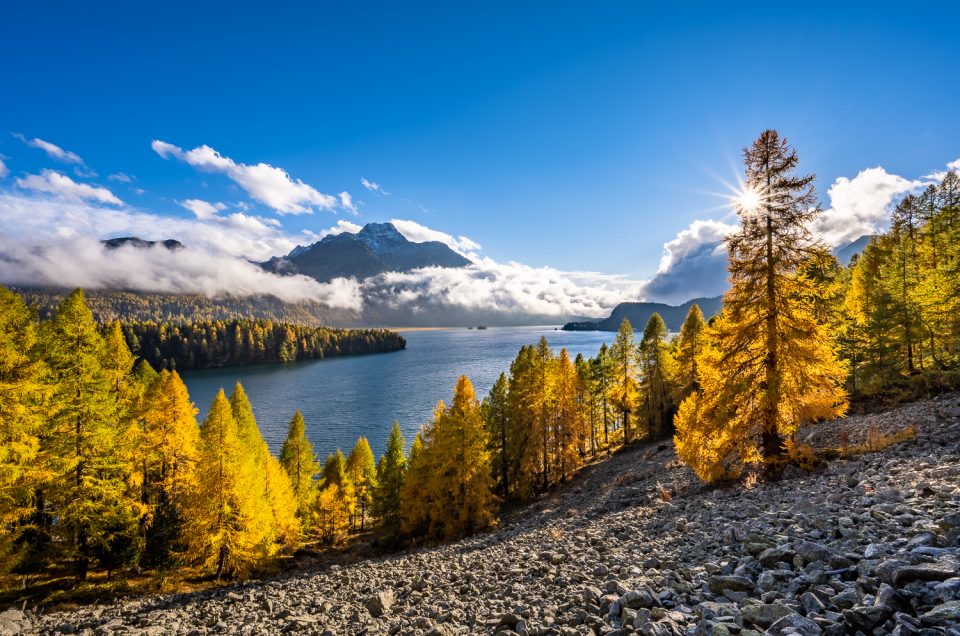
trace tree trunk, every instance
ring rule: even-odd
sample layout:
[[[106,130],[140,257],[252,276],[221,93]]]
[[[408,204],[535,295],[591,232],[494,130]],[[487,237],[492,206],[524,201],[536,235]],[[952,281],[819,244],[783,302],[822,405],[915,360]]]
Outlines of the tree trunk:
[[[776,270],[773,251],[773,222],[769,199],[771,186],[771,177],[768,157],[766,164],[766,254],[766,346],[765,369],[765,411],[762,424],[761,451],[764,463],[768,464],[782,454],[783,444],[778,428],[777,420],[779,392],[778,337],[777,331],[778,323],[778,311],[776,295]]]

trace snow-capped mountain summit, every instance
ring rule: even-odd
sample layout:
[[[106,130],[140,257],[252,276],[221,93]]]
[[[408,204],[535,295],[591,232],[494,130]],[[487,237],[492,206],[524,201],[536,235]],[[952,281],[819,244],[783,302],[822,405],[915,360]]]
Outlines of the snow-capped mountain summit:
[[[304,274],[324,283],[340,276],[361,279],[388,271],[405,271],[426,267],[462,267],[471,263],[468,259],[450,249],[446,244],[436,241],[417,243],[408,240],[390,223],[369,223],[356,233],[343,233],[327,236],[318,242],[306,247],[298,246],[285,257],[275,257],[262,264],[266,270],[284,274]]]

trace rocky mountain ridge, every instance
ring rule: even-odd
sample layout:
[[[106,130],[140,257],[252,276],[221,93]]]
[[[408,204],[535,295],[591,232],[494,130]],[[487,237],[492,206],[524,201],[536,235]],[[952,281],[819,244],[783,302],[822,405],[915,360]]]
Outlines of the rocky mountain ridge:
[[[451,544],[351,563],[332,564],[305,559],[300,569],[274,579],[239,583],[219,590],[127,600],[37,617],[10,609],[0,619],[28,633],[255,634],[559,634],[639,634],[661,636],[687,634],[959,634],[960,614],[960,393],[869,415],[860,415],[807,428],[800,437],[815,446],[856,445],[912,426],[917,437],[878,452],[837,459],[811,473],[792,468],[779,482],[707,487],[679,464],[669,442],[638,446],[584,469],[577,478],[534,504],[505,515],[498,530]]]
[[[339,277],[362,279],[389,271],[402,272],[425,267],[461,267],[471,264],[469,260],[440,241],[413,242],[404,237],[392,223],[369,223],[356,233],[345,232],[326,236],[318,242],[308,246],[298,246],[285,256],[273,258],[261,264],[266,270],[281,274],[303,274],[325,283]]]

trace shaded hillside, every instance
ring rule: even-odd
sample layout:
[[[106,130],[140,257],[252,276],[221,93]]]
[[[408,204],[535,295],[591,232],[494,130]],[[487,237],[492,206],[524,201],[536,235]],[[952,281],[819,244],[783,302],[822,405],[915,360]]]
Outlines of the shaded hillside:
[[[359,314],[348,310],[335,310],[315,302],[286,303],[272,296],[257,296],[210,298],[200,294],[169,294],[106,290],[87,290],[86,300],[97,322],[104,323],[116,320],[185,323],[200,321],[246,319],[260,319],[311,326],[350,326],[361,322]],[[27,304],[36,307],[41,318],[47,318],[53,314],[57,306],[72,290],[58,289],[14,288],[18,293],[22,294]]]
[[[624,318],[628,319],[635,330],[642,330],[654,312],[659,313],[663,319],[669,331],[678,332],[691,306],[697,303],[707,320],[721,310],[722,296],[708,298],[698,298],[690,300],[678,306],[661,303],[645,302],[627,302],[618,304],[608,318],[595,322],[587,321],[566,323],[562,329],[569,331],[616,331]]]

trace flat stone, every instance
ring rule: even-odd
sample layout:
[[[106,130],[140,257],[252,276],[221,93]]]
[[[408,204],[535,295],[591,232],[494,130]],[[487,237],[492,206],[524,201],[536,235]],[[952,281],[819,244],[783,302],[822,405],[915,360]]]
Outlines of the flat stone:
[[[955,577],[957,574],[956,569],[951,567],[931,564],[932,565],[911,566],[903,567],[895,570],[892,576],[892,584],[896,587],[902,587],[913,581],[943,581]]]
[[[885,607],[880,607],[857,606],[843,611],[843,617],[847,624],[854,628],[868,632],[885,622],[891,613],[890,609]]]
[[[757,626],[764,628],[768,627],[778,620],[792,614],[797,614],[794,610],[786,606],[776,603],[766,604],[747,605],[741,609],[741,614],[744,620]]]
[[[746,577],[733,575],[726,576],[722,575],[716,575],[709,577],[707,582],[708,590],[714,594],[722,594],[725,590],[729,590],[747,592],[752,592],[754,589],[754,584],[752,580]]]
[[[801,636],[819,636],[824,632],[818,624],[811,620],[798,614],[794,613],[783,617],[774,622],[765,633],[769,636],[783,636],[787,634],[798,634]]]
[[[797,540],[793,542],[793,548],[797,555],[807,563],[818,561],[829,563],[835,552],[829,548],[821,544],[804,540]]]
[[[948,627],[960,624],[960,600],[956,600],[947,602],[937,606],[920,616],[920,620],[924,625]]]
[[[792,559],[795,553],[788,549],[781,547],[773,547],[765,550],[757,557],[761,565],[767,568],[770,568],[781,562],[789,563]]]

